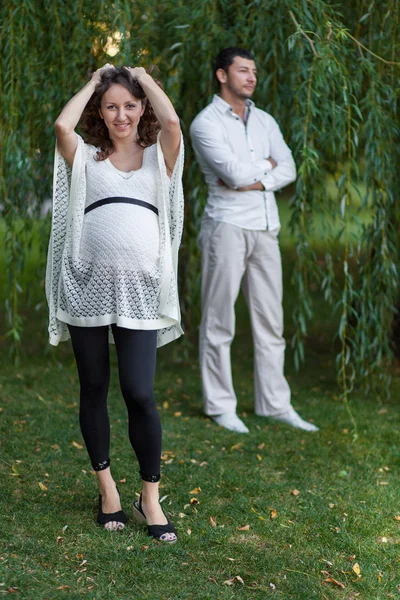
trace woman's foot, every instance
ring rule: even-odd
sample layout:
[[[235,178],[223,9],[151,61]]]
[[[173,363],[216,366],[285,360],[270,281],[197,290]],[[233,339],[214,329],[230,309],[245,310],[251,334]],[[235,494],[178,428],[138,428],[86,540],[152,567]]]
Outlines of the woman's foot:
[[[168,521],[162,509],[158,499],[154,499],[146,498],[142,492],[141,505],[146,518],[148,525],[152,525],[157,524],[162,525],[166,525]]]
[[[177,535],[174,527],[167,518],[160,505],[157,497],[147,497],[141,494],[139,500],[133,504],[134,514],[137,521],[142,523],[146,523],[148,527],[148,534],[158,540],[173,543],[177,541]]]
[[[121,506],[119,493],[115,485],[100,486],[99,503],[99,511],[97,519],[97,522],[102,525],[109,531],[115,531],[124,529],[126,522],[126,514],[121,510]]]

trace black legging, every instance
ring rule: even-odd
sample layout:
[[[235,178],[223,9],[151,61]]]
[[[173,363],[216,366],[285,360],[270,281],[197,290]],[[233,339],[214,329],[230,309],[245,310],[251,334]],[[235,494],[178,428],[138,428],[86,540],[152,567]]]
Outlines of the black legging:
[[[120,384],[122,393],[128,410],[129,428],[129,438],[139,462],[142,479],[148,481],[158,481],[160,473],[161,437],[161,424],[153,394],[153,384],[155,372],[157,336],[157,331],[132,330],[112,325],[112,329],[117,353]],[[110,376],[110,369],[108,335],[108,326],[90,327],[81,327],[68,325],[78,369],[81,390],[80,395],[80,424],[83,436],[94,470],[100,470],[109,467],[110,427],[107,406],[107,399]]]

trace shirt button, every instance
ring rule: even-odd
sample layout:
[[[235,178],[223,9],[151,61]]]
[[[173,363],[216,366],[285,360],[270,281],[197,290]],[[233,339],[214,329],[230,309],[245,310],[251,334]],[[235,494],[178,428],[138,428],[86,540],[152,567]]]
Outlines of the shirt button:
[[[255,150],[251,149],[249,150],[252,152]]]

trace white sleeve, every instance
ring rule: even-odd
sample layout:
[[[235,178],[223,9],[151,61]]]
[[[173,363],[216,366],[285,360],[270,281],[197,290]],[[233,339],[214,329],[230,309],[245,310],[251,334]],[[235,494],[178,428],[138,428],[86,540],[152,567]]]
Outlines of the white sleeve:
[[[277,122],[270,116],[271,122],[269,137],[270,145],[270,155],[278,165],[264,177],[260,179],[266,191],[274,192],[286,186],[296,180],[296,168],[291,151],[285,142]]]
[[[223,132],[217,124],[206,119],[196,120],[192,124],[190,128],[190,135],[195,153],[201,157],[218,177],[231,188],[235,189],[252,184],[265,178],[269,174],[272,169],[272,165],[270,161],[266,159],[262,159],[257,161],[241,161],[234,154],[229,146],[225,141]]]

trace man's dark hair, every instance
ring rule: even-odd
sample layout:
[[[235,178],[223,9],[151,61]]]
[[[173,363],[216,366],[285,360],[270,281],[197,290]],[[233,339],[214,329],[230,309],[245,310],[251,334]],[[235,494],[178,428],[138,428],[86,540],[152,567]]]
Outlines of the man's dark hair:
[[[249,51],[245,49],[238,47],[230,47],[222,50],[218,55],[215,60],[214,67],[214,74],[216,78],[217,69],[222,69],[227,73],[229,67],[233,62],[235,57],[237,56],[251,60],[255,61],[253,54]]]

